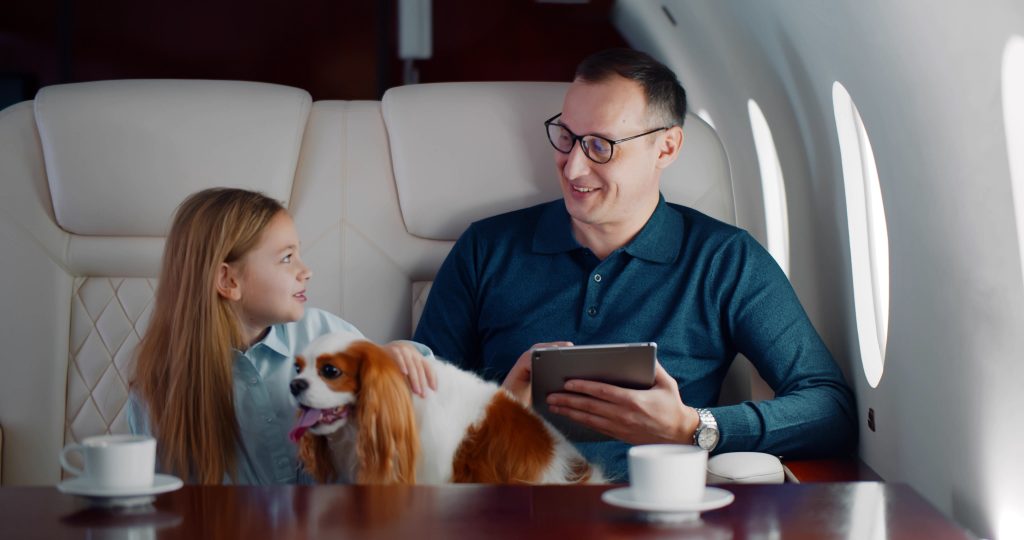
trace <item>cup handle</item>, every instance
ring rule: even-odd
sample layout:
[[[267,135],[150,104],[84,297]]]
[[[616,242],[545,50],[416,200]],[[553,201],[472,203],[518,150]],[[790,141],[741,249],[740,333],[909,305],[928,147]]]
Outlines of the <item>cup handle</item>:
[[[76,451],[81,451],[84,445],[78,444],[71,444],[63,449],[60,456],[60,463],[63,468],[75,476],[83,476],[84,471],[70,464],[66,457],[69,452]]]

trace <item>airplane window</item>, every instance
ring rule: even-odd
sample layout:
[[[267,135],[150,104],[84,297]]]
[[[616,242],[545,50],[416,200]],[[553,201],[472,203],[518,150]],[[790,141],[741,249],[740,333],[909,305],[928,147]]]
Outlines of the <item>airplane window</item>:
[[[789,276],[789,245],[788,216],[784,181],[781,167],[772,135],[767,122],[760,108],[754,100],[748,100],[748,107],[761,176],[765,209],[768,249],[785,273]]]
[[[709,112],[705,109],[702,108],[697,110],[696,114],[703,120],[713,128],[715,128],[714,122]]]
[[[882,375],[887,339],[889,304],[889,253],[887,228],[878,175],[873,152],[859,112],[846,89],[838,81],[833,84],[833,102],[840,148],[845,189],[853,281],[855,308],[862,362],[867,380],[872,387],[877,387]]]
[[[1003,86],[1002,91],[1003,110],[1012,189],[1017,228],[1017,235],[1022,269],[1024,269],[1024,37],[1014,35],[1008,42],[1003,56],[1002,71]]]

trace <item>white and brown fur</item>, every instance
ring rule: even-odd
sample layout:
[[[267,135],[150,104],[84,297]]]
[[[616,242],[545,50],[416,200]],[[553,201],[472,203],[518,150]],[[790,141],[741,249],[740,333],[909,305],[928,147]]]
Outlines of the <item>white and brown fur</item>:
[[[560,432],[495,384],[433,357],[429,361],[437,380],[437,389],[423,398],[414,395],[395,361],[378,346],[347,333],[335,333],[316,339],[296,361],[297,372],[292,381],[293,394],[303,408],[332,409],[349,405],[351,414],[327,425],[315,424],[299,439],[299,456],[307,471],[319,482],[340,481],[359,483],[439,484],[451,482],[531,484],[603,483],[602,471],[589,463]],[[330,365],[342,373],[334,378],[325,377],[325,367]]]

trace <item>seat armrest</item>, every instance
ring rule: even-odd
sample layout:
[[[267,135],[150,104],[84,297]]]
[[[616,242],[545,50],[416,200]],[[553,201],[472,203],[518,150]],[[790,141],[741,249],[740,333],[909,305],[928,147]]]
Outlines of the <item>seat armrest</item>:
[[[785,478],[783,466],[777,457],[769,454],[756,452],[732,452],[717,455],[708,459],[707,466],[707,483],[711,484],[732,483],[753,483],[762,484],[783,483]]]
[[[784,460],[787,481],[799,483],[804,482],[827,482],[884,481],[884,479],[857,457],[849,457],[847,458],[797,460]]]

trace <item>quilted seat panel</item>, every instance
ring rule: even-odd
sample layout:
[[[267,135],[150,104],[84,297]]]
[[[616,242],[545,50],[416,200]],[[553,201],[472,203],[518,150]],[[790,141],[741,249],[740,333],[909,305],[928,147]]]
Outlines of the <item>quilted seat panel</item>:
[[[77,442],[94,435],[128,432],[125,410],[128,396],[128,386],[134,365],[134,353],[148,323],[153,304],[156,285],[155,278],[75,278],[73,295],[71,299],[71,338],[69,343],[65,433],[65,444]]]

